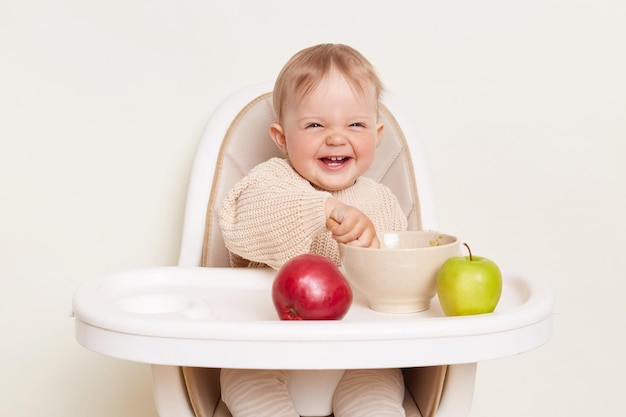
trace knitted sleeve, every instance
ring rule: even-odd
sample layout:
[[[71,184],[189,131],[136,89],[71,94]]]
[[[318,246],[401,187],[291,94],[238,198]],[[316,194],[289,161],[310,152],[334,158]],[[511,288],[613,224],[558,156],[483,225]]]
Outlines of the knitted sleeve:
[[[309,252],[313,239],[326,231],[324,205],[330,193],[317,190],[295,172],[286,160],[273,158],[255,168],[229,192],[220,209],[220,224],[226,246],[235,257],[247,260],[252,264],[264,264],[277,269],[294,256]]]

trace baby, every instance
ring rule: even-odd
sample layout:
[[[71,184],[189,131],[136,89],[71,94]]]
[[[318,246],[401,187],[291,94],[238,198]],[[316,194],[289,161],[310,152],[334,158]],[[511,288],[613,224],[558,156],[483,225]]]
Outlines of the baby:
[[[357,51],[345,45],[323,44],[304,49],[292,57],[282,69],[274,85],[273,100],[277,120],[269,129],[270,137],[286,157],[271,159],[257,166],[230,191],[220,210],[220,223],[225,243],[229,251],[232,266],[260,267],[267,266],[277,269],[292,257],[305,253],[316,253],[327,257],[339,264],[338,242],[365,247],[379,247],[376,232],[406,230],[406,217],[393,194],[387,187],[363,176],[372,163],[384,126],[378,119],[378,108],[382,85],[372,65]],[[298,417],[287,387],[288,372],[278,370],[245,370],[223,369],[221,373],[222,397],[234,417]],[[334,417],[403,416],[404,383],[400,369],[346,370],[336,389],[333,399]]]

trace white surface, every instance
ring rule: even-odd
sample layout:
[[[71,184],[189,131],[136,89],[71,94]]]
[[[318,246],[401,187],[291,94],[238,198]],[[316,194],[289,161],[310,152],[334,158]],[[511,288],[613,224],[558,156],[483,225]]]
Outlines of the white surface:
[[[335,369],[381,367],[407,367],[475,362],[518,354],[540,346],[551,337],[553,300],[552,292],[545,284],[513,276],[505,276],[502,298],[494,314],[445,318],[435,297],[428,311],[409,314],[382,314],[367,308],[357,296],[347,315],[341,321],[279,321],[271,301],[271,284],[275,271],[268,269],[163,267],[125,272],[85,283],[75,295],[74,302],[78,341],[87,348],[118,358],[155,364],[212,367],[279,369]]]
[[[437,195],[440,227],[471,243],[475,253],[493,258],[504,269],[551,284],[556,294],[555,332],[549,343],[527,354],[479,363],[472,417],[614,416],[623,406],[623,385],[606,382],[626,373],[626,310],[624,304],[626,181],[624,115],[626,111],[626,54],[621,53],[626,33],[624,0],[544,1],[505,2],[496,0],[388,2],[319,0],[315,10],[327,12],[322,20],[303,13],[301,1],[248,2],[111,0],[107,2],[0,0],[0,326],[3,330],[0,359],[0,415],[13,417],[52,416],[75,417],[155,417],[149,366],[102,356],[81,347],[74,337],[75,320],[68,318],[73,294],[82,283],[111,272],[177,263],[186,183],[199,135],[215,105],[238,87],[273,78],[284,61],[300,47],[323,41],[344,41],[361,49],[375,64],[387,87],[399,96],[423,135]]]

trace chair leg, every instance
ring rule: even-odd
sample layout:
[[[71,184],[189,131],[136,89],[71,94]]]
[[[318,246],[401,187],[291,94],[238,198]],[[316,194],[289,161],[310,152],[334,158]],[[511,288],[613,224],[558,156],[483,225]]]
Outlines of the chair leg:
[[[159,417],[196,417],[188,399],[187,392],[181,368],[176,366],[151,365],[152,372],[153,392],[156,409]]]
[[[463,364],[449,365],[442,395],[438,410],[436,414],[437,417],[465,417],[469,415],[473,400],[476,376],[477,363],[467,363]]]

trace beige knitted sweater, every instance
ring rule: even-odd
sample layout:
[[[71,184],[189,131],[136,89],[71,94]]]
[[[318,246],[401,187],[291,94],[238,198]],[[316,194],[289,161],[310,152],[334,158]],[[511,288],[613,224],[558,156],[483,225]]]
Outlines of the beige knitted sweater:
[[[315,187],[297,173],[286,159],[273,158],[255,167],[229,192],[220,209],[220,224],[226,246],[230,252],[231,266],[268,266],[277,269],[294,256],[305,253],[316,253],[332,259],[336,264],[340,263],[338,245],[326,228],[325,201],[331,196],[362,211],[372,220],[377,232],[406,230],[407,226],[406,216],[401,209],[396,198],[387,187],[366,177],[359,178],[354,185],[343,190],[328,192]]]

